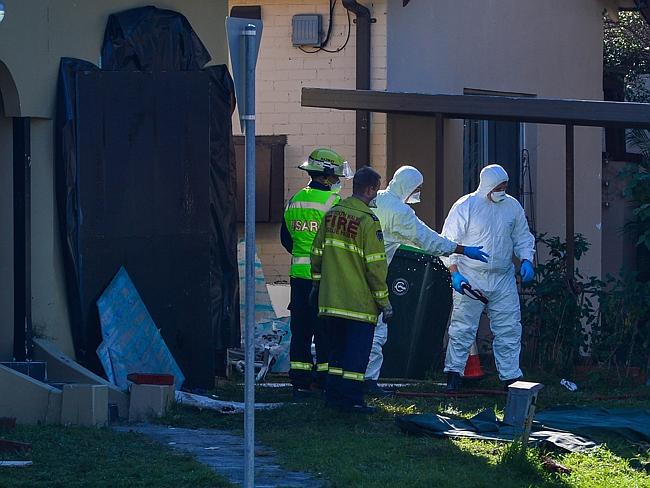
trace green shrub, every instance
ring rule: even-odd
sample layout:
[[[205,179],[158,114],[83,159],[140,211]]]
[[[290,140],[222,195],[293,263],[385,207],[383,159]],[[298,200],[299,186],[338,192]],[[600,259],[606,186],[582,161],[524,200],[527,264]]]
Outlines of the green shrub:
[[[566,244],[557,237],[550,237],[543,234],[537,236],[538,245],[547,246],[550,258],[536,268],[536,280],[529,286],[522,289],[521,299],[522,309],[522,322],[524,326],[522,363],[526,368],[541,370],[560,375],[571,375],[580,360],[598,366],[615,373],[620,378],[627,376],[631,367],[647,368],[650,354],[650,283],[639,281],[636,274],[624,274],[621,279],[608,276],[604,281],[594,277],[585,277],[577,271],[573,283],[566,280]],[[575,238],[576,262],[589,250],[589,244],[583,236],[578,234]]]
[[[522,290],[522,322],[524,326],[524,342],[522,362],[528,368],[547,371],[559,375],[567,375],[572,372],[581,350],[588,342],[589,338],[585,331],[585,325],[591,326],[595,320],[597,312],[593,302],[595,280],[591,278],[586,280],[578,273],[573,284],[567,283],[566,272],[566,244],[557,237],[548,237],[541,233],[537,238],[537,244],[547,246],[550,258],[536,267],[536,280]],[[578,262],[590,246],[584,237],[578,234],[575,239],[575,258]]]

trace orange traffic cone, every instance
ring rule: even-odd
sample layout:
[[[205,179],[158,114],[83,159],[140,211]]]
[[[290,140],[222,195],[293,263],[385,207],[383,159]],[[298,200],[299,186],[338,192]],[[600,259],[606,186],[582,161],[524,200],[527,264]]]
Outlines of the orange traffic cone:
[[[463,378],[468,379],[477,379],[481,378],[485,375],[481,368],[479,354],[475,340],[470,350],[470,354],[468,358],[464,372]]]

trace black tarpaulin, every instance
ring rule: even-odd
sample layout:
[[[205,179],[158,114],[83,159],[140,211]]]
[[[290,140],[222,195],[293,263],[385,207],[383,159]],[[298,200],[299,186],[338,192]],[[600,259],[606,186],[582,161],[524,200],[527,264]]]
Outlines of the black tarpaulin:
[[[203,44],[185,17],[177,12],[148,6],[124,11],[109,16],[105,32],[101,55],[102,69],[126,71],[175,71],[198,70],[210,61],[211,57]]]
[[[650,411],[645,409],[629,408],[617,408],[609,409],[594,407],[560,406],[536,413],[535,420],[545,425],[555,428],[569,430],[585,435],[596,436],[601,433],[609,433],[619,435],[632,442],[650,444]]]
[[[503,442],[513,442],[521,437],[520,431],[497,420],[495,413],[492,409],[486,409],[469,419],[452,417],[429,413],[398,416],[395,420],[400,429],[406,433],[417,435],[428,435],[436,437],[463,437],[483,440]],[[570,452],[583,452],[598,446],[592,440],[577,435],[571,432],[553,429],[535,422],[529,438],[530,442],[539,445],[544,445]]]
[[[238,347],[242,344],[239,317],[239,277],[237,251],[236,194],[236,163],[232,135],[231,116],[235,106],[234,83],[225,65],[208,67],[203,70],[209,76],[210,120],[210,232],[211,238],[210,257],[211,283],[210,294],[212,305],[212,325],[216,332],[215,341],[216,349],[224,351],[229,347]]]
[[[609,409],[594,407],[560,406],[536,413],[530,440],[536,443],[549,444],[570,452],[582,452],[597,445],[591,438],[597,439],[603,435],[618,435],[635,444],[647,444],[650,440],[650,411],[644,409],[630,408]],[[520,432],[498,420],[493,410],[486,409],[470,419],[457,418],[430,413],[401,416],[396,418],[396,423],[405,432],[418,435],[430,435],[440,437],[467,437],[486,440],[503,441],[511,441],[520,437]]]
[[[125,266],[191,386],[212,387],[216,351],[240,345],[235,205],[236,177],[231,124],[234,97],[233,84],[225,65],[199,69],[210,57],[183,15],[151,8],[123,12],[110,18],[102,57],[109,62],[103,71],[85,61],[67,58],[61,60],[57,98],[56,141],[57,195],[62,238],[64,243],[68,297],[76,355],[83,364],[98,372],[100,368],[95,352],[101,338],[95,302],[119,267]],[[161,38],[160,49],[152,49]]]
[[[76,146],[76,136],[75,117],[77,112],[76,87],[76,73],[84,71],[91,72],[99,69],[90,62],[71,58],[61,58],[58,79],[56,116],[55,121],[55,181],[60,233],[63,244],[65,274],[72,335],[77,358],[83,361],[86,356],[85,331],[80,293],[80,262],[79,235],[80,218],[78,202],[79,190],[77,183],[78,165]],[[96,362],[94,370],[99,366]]]

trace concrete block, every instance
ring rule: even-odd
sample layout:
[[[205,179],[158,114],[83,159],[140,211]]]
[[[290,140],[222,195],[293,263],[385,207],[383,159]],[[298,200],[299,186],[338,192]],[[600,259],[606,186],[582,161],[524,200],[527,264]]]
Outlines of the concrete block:
[[[529,414],[531,406],[535,404],[540,390],[544,388],[544,384],[522,381],[517,381],[508,386],[508,394],[504,414],[504,423],[513,426],[518,429],[524,429],[525,423]]]
[[[317,135],[317,143],[319,146],[330,147],[337,147],[341,146],[345,144],[345,134],[336,134],[328,133],[326,134],[321,134]]]
[[[314,80],[317,78],[317,70],[314,68],[308,69],[302,68],[304,69],[297,69],[289,70],[287,79],[296,79],[305,81]]]
[[[331,69],[336,68],[344,64],[337,64],[342,62],[337,59],[336,63],[335,63],[332,57],[322,57],[317,55],[306,59],[303,62],[303,68],[308,69],[319,69],[317,68]],[[347,63],[346,66],[355,66],[354,58],[352,61]]]
[[[291,33],[287,25],[281,26],[271,26],[267,27],[265,24],[263,31],[264,37],[267,38],[273,37],[277,37],[290,38]]]
[[[16,417],[18,424],[59,424],[61,417],[61,407],[62,395],[61,391],[19,372],[0,365],[0,417]]]
[[[288,80],[290,79],[289,75],[290,71],[288,70],[273,70],[271,71],[263,72],[258,75],[260,81],[275,81]],[[265,101],[275,101],[271,100],[265,99]]]
[[[76,425],[92,427],[101,427],[106,425],[108,421],[108,389],[105,385],[83,384],[67,384],[63,386],[63,396],[61,414],[61,423],[65,425]]]
[[[50,341],[43,339],[34,339],[34,358],[43,361],[47,363],[49,381],[56,383],[66,383],[89,384],[105,385],[108,389],[108,402],[117,404],[119,418],[128,419],[129,398],[127,393],[122,391],[110,382],[83,367],[67,356],[61,351]]]
[[[174,386],[150,385],[142,385],[132,384],[130,391],[129,421],[133,422],[146,420],[151,417],[159,417],[165,414],[167,410],[174,400],[175,396],[175,391]]]
[[[288,92],[286,91],[279,92],[274,89],[272,84],[270,84],[266,87],[261,86],[258,91],[260,99],[266,102],[281,102],[286,103],[289,101]]]
[[[327,127],[321,123],[306,123],[301,125],[301,129],[303,134],[312,135],[328,135],[327,131],[328,131]]]
[[[301,126],[298,124],[281,124],[275,123],[271,125],[273,134],[287,134],[292,132],[299,131]]]
[[[289,124],[289,115],[285,113],[267,113],[260,116],[260,120],[261,118],[265,124]]]

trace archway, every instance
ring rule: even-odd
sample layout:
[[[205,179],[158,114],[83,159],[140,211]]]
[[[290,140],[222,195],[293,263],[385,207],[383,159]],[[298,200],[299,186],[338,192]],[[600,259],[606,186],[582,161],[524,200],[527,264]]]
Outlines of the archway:
[[[5,63],[0,59],[0,94],[2,98],[2,106],[3,116],[8,118],[13,117],[22,117],[18,91],[14,79]]]

